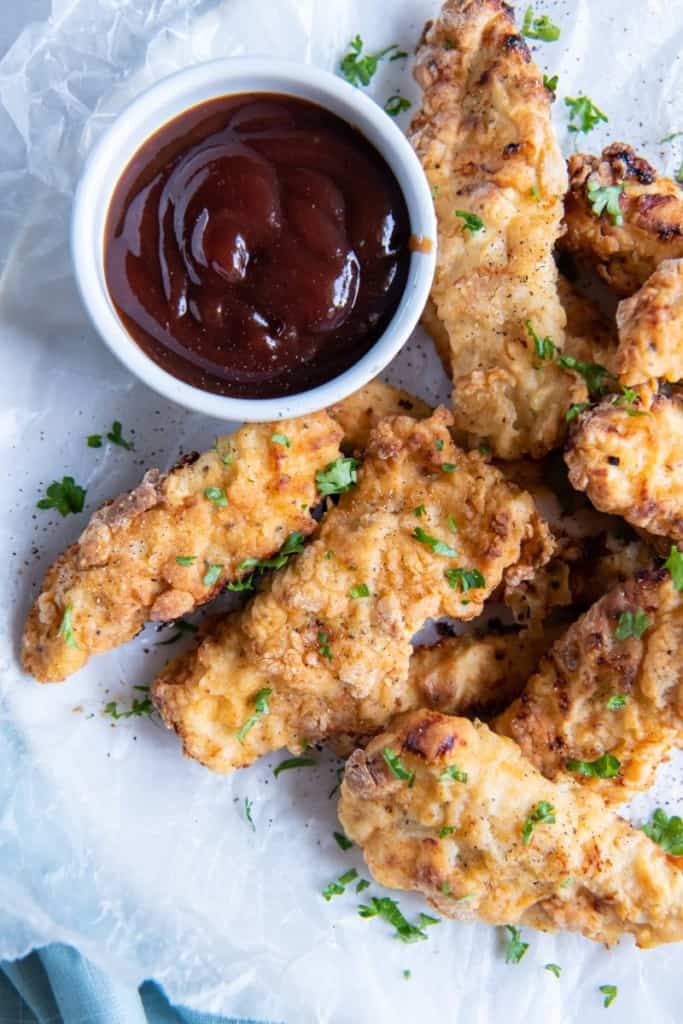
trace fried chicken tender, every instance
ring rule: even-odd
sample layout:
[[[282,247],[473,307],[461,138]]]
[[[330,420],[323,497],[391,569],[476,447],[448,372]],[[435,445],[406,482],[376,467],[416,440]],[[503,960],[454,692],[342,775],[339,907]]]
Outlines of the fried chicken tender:
[[[621,516],[631,525],[677,541],[683,540],[683,399],[680,395],[653,394],[648,387],[636,389],[637,397],[632,406],[614,404],[614,399],[608,399],[580,416],[570,438],[565,455],[571,486],[586,493],[595,507],[601,511]]]
[[[656,170],[627,144],[616,142],[604,149],[601,158],[579,153],[572,155],[568,162],[570,186],[565,202],[566,233],[559,240],[560,248],[575,254],[595,268],[602,279],[620,296],[632,295],[666,258],[683,258],[683,195],[676,181],[658,175]],[[589,198],[588,185],[601,187],[624,187],[618,198],[622,224],[613,223],[614,218],[607,209],[599,216],[594,213]]]
[[[388,416],[407,415],[420,420],[427,417],[434,411],[427,403],[406,391],[388,384],[376,378],[342,401],[331,406],[327,410],[328,414],[340,424],[344,433],[343,447],[359,454],[363,452],[367,446],[371,432],[380,420]]]
[[[601,365],[612,374],[616,373],[617,336],[613,324],[609,322],[597,305],[578,291],[564,276],[560,274],[558,282],[559,296],[567,318],[564,353],[584,362]]]
[[[528,453],[537,458],[561,443],[566,433],[565,413],[570,404],[585,401],[587,389],[578,377],[536,352],[533,331],[541,341],[548,336],[559,350],[564,345],[565,315],[558,294],[553,248],[561,230],[562,201],[567,185],[566,169],[553,132],[550,116],[551,95],[514,24],[511,8],[501,0],[447,0],[437,21],[426,32],[418,52],[415,76],[423,91],[422,109],[412,124],[412,140],[434,192],[439,228],[437,269],[425,321],[443,354],[448,336],[456,431],[470,447],[486,441],[498,457],[509,459]]]
[[[617,312],[617,324],[619,332],[619,345],[614,366],[622,383],[628,386],[642,384],[654,379],[676,382],[683,379],[683,259],[670,259],[661,263],[638,292],[620,303]]]
[[[78,541],[66,550],[49,569],[25,626],[22,647],[23,666],[41,682],[60,681],[85,665],[90,655],[110,650],[130,640],[148,620],[166,621],[181,617],[214,597],[226,583],[240,576],[240,563],[247,558],[267,558],[276,553],[291,532],[311,533],[317,524],[308,510],[317,504],[316,472],[338,457],[343,430],[325,413],[272,424],[246,424],[234,434],[217,439],[215,450],[185,457],[166,475],[151,469],[135,489],[114,499],[94,514]],[[272,441],[274,429],[288,437],[288,447]]]
[[[220,773],[251,763],[257,756],[286,746],[297,752],[306,743],[347,735],[368,735],[382,727],[390,716],[415,700],[409,681],[410,639],[429,618],[447,616],[468,621],[480,614],[485,600],[503,579],[520,579],[534,572],[539,559],[550,557],[552,542],[530,496],[509,483],[477,454],[457,450],[449,434],[450,414],[443,408],[423,422],[404,417],[382,420],[371,435],[357,483],[326,516],[314,541],[273,578],[245,609],[214,624],[196,650],[171,661],[151,688],[154,700],[166,723],[181,735],[186,753]],[[255,715],[255,708],[265,693],[269,712]]]
[[[676,591],[667,571],[658,570],[618,585],[602,598],[557,641],[519,698],[494,723],[495,730],[516,740],[526,757],[546,776],[552,779],[567,771],[567,761],[592,762],[608,753],[619,761],[619,774],[608,779],[573,772],[578,783],[597,791],[608,803],[619,804],[652,784],[656,769],[672,748],[683,743],[683,665],[679,653],[683,639],[683,593]],[[626,614],[646,614],[647,626],[639,638],[632,635],[620,639],[619,626]],[[616,696],[624,697],[624,707],[609,709],[608,700]]]
[[[421,892],[443,915],[465,921],[477,919],[493,924],[529,925],[545,931],[570,929],[598,942],[613,943],[624,933],[632,934],[641,948],[683,939],[683,872],[653,841],[604,806],[600,798],[566,779],[550,782],[528,763],[515,743],[490,731],[486,725],[422,709],[399,717],[364,750],[356,750],[347,762],[338,810],[346,835],[361,847],[369,868],[378,884]],[[385,754],[393,752],[413,779],[409,782],[393,773]]]

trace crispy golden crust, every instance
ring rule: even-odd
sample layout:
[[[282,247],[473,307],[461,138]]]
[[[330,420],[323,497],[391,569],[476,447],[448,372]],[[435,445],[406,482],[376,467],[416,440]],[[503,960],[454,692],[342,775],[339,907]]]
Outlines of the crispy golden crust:
[[[529,759],[546,777],[553,778],[565,771],[568,760],[592,761],[609,752],[621,762],[620,776],[608,780],[576,774],[577,782],[600,793],[609,803],[619,803],[652,784],[657,767],[673,746],[683,742],[683,666],[679,654],[683,640],[683,594],[675,590],[667,572],[661,569],[615,587],[578,620],[554,646],[519,698],[495,723],[496,730],[515,739]],[[646,614],[650,623],[641,638],[617,639],[616,631],[621,614],[640,610]],[[612,711],[606,702],[617,693],[626,696],[626,706]]]
[[[331,406],[326,411],[341,426],[344,434],[344,446],[358,454],[363,452],[367,446],[371,432],[376,426],[379,420],[388,416],[407,415],[417,419],[427,418],[433,410],[427,403],[406,391],[383,382],[378,377],[342,401]]]
[[[501,458],[516,458],[527,452],[536,458],[562,442],[566,429],[564,414],[569,405],[586,399],[584,383],[551,360],[538,360],[527,323],[542,337],[549,336],[560,350],[564,342],[565,316],[557,291],[557,272],[551,251],[561,230],[562,200],[567,184],[565,167],[550,122],[551,97],[521,35],[517,33],[510,8],[500,0],[446,0],[438,20],[426,31],[417,59],[415,75],[424,92],[422,109],[412,124],[412,140],[434,190],[439,229],[438,259],[427,323],[443,350],[444,330],[449,338],[456,432],[465,435],[470,446],[486,441]],[[484,229],[469,231],[456,209],[474,215],[483,221]]]
[[[153,686],[153,697],[167,724],[181,735],[186,753],[215,770],[224,772],[247,764],[265,752],[347,734],[364,735],[378,730],[392,714],[417,700],[408,682],[412,635],[431,617],[474,618],[503,578],[535,572],[533,557],[548,557],[552,546],[547,529],[538,517],[532,497],[508,483],[476,453],[465,454],[455,447],[449,435],[450,414],[443,408],[421,423],[406,417],[383,420],[371,436],[365,461],[358,471],[358,483],[324,519],[316,539],[260,592],[246,609],[219,622],[205,637],[196,651],[170,663]],[[240,742],[235,735],[252,713],[257,692],[270,688],[270,709]],[[445,572],[457,568],[477,569],[485,582],[465,592],[450,585]],[[413,535],[418,528],[446,545],[457,545],[457,557],[437,554]],[[369,596],[352,596],[352,589],[365,584]],[[448,515],[456,521],[458,533],[451,531]]]
[[[683,872],[647,836],[607,809],[598,796],[576,786],[571,780],[548,781],[525,760],[516,744],[491,732],[484,724],[423,710],[401,716],[365,750],[356,750],[346,764],[338,813],[347,837],[360,845],[371,873],[382,886],[421,892],[443,915],[462,920],[481,920],[493,924],[529,925],[548,932],[564,928],[605,943],[614,943],[623,932],[632,934],[641,948],[683,939]],[[541,801],[551,803],[555,821],[535,825],[527,845],[523,840],[524,823]],[[413,785],[394,776],[383,755],[387,748],[397,754],[414,779]],[[441,777],[450,765],[467,773],[467,782],[443,781]]]
[[[565,202],[565,217],[567,230],[560,240],[560,246],[586,260],[618,295],[625,296],[633,294],[665,259],[683,257],[683,194],[675,181],[658,175],[655,169],[626,144],[617,142],[607,147],[600,158],[584,154],[573,154],[568,161],[570,185]],[[589,181],[601,186],[624,185],[624,190],[619,199],[623,225],[615,225],[606,209],[599,217],[595,215],[588,200],[587,188]]]
[[[342,430],[326,413],[274,424],[246,425],[233,435],[218,439],[216,450],[185,458],[165,476],[151,469],[135,491],[121,495],[95,513],[79,539],[51,566],[25,625],[22,648],[23,666],[41,682],[60,681],[83,666],[91,655],[107,651],[131,639],[148,620],[166,621],[185,615],[212,598],[229,581],[239,576],[238,565],[247,557],[266,558],[274,554],[292,531],[309,534],[317,525],[308,510],[318,502],[315,472],[338,457]],[[71,606],[74,647],[58,634],[65,610]],[[223,567],[219,580],[209,586],[202,582],[210,564]],[[219,488],[228,499],[224,507],[206,498],[206,488]],[[289,448],[271,441],[275,429],[289,438]],[[194,557],[192,565],[178,565],[177,556]]]
[[[640,289],[631,297],[620,302],[617,312],[617,324],[619,332],[619,345],[615,363],[616,370],[623,384],[632,386],[660,378],[673,383],[683,379],[683,259],[670,259],[662,262]]]
[[[565,456],[571,484],[586,493],[596,508],[604,512],[622,516],[630,524],[661,536],[683,541],[683,397],[658,394],[653,397],[648,388],[638,388],[639,400],[634,407],[641,415],[629,415],[629,409],[608,399],[579,417],[576,428],[572,432]]]

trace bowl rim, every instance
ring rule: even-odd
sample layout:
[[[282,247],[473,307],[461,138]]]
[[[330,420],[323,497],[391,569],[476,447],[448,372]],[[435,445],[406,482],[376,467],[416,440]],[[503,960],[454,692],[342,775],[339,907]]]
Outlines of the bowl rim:
[[[420,163],[405,134],[372,98],[329,71],[297,61],[248,56],[223,58],[191,65],[159,80],[139,94],[119,112],[87,156],[75,194],[71,225],[71,250],[77,285],[87,313],[98,333],[113,354],[126,368],[160,395],[187,408],[221,419],[232,421],[270,421],[315,412],[347,397],[381,372],[412,334],[428,298],[436,263],[436,220],[430,188]],[[393,316],[381,336],[359,360],[336,377],[303,392],[272,398],[243,398],[214,394],[178,379],[154,361],[138,345],[121,322],[110,297],[104,276],[103,233],[111,197],[121,174],[142,142],[167,122],[193,106],[213,97],[244,92],[279,92],[315,102],[346,120],[362,133],[386,161],[398,181],[408,209],[412,236],[429,240],[426,252],[412,247],[406,285]]]

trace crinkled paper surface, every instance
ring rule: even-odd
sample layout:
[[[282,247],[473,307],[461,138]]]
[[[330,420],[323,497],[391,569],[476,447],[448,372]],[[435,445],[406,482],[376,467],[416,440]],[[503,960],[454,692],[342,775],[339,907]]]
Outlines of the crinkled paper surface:
[[[181,758],[176,739],[151,719],[110,720],[102,711],[110,700],[129,701],[133,686],[148,683],[173,648],[153,646],[170,634],[150,629],[124,649],[101,657],[65,685],[40,687],[18,669],[17,646],[22,620],[46,566],[81,530],[88,514],[106,498],[135,483],[145,465],[169,466],[181,450],[209,446],[219,425],[165,402],[133,380],[100,343],[81,310],[69,265],[68,224],[74,186],[87,149],[122,105],[149,83],[184,65],[219,56],[249,53],[300,59],[332,69],[356,31],[373,49],[395,42],[412,53],[424,20],[436,12],[436,0],[54,0],[51,20],[28,26],[0,64],[0,320],[3,396],[0,419],[3,495],[0,537],[6,574],[2,594],[0,749],[0,958],[14,957],[52,939],[73,943],[103,967],[134,983],[153,975],[175,1000],[212,1011],[277,1019],[289,1024],[439,1021],[481,1024],[497,1019],[528,1024],[604,1020],[599,984],[619,985],[610,1020],[680,1022],[683,948],[638,952],[629,939],[612,952],[572,936],[526,935],[531,947],[519,967],[503,964],[501,936],[493,928],[444,922],[430,929],[428,941],[408,946],[394,940],[384,921],[360,919],[354,892],[325,903],[319,891],[352,865],[366,875],[357,849],[344,853],[334,843],[336,762],[320,755],[317,768],[271,775],[281,754],[225,779]],[[595,150],[611,139],[630,140],[671,173],[683,159],[683,138],[661,145],[657,140],[683,128],[683,2],[679,0],[547,0],[538,7],[562,25],[561,42],[537,45],[537,58],[560,78],[559,97],[585,92],[610,116],[585,144]],[[419,332],[391,370],[391,377],[431,399],[448,393],[429,342]],[[85,513],[65,520],[34,507],[47,483],[69,473],[88,489]],[[631,814],[640,823],[655,802],[682,810],[681,762],[661,771],[656,795],[639,798]],[[383,65],[371,90],[380,103],[397,90],[415,101],[409,60]],[[106,431],[115,418],[135,437],[135,450],[86,448],[85,435]],[[554,113],[566,152],[571,145],[561,98]],[[400,905],[410,917],[423,908],[419,899],[403,896]],[[563,966],[561,981],[542,968],[550,961]],[[245,820],[245,799],[253,801],[254,832]]]

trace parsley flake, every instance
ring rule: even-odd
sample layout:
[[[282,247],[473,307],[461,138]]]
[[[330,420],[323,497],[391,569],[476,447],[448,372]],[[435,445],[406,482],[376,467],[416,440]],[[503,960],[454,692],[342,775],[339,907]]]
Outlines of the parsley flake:
[[[288,448],[291,447],[291,443],[288,437],[281,433],[275,433],[271,435],[271,441],[274,443]]]
[[[540,824],[552,824],[556,822],[555,813],[555,809],[552,804],[547,801],[539,801],[532,810],[525,820],[522,830],[523,845],[528,845],[531,843],[533,832],[536,826]]]
[[[396,933],[395,937],[406,943],[410,943],[426,939],[427,935],[420,927],[410,924],[400,910],[397,902],[387,897],[379,898],[373,897],[368,905],[359,905],[358,910],[359,916],[363,918],[381,917],[394,927]],[[421,915],[422,919],[428,915]]]
[[[553,95],[555,97],[558,85],[559,75],[549,76],[545,74],[543,76],[543,83],[544,87],[550,91]]]
[[[58,632],[58,636],[63,639],[66,646],[74,649],[78,649],[78,644],[74,635],[72,626],[73,608],[73,604],[68,604],[65,609],[61,623]]]
[[[629,698],[623,694],[615,694],[610,696],[606,703],[606,708],[609,710],[619,710],[626,706]]]
[[[683,552],[679,551],[678,547],[674,543],[671,547],[669,555],[667,559],[664,563],[664,568],[670,572],[673,584],[675,590],[679,591],[683,590]]]
[[[589,403],[576,403],[571,405],[565,414],[565,421],[570,422],[577,417],[583,412],[590,407]]]
[[[551,338],[547,337],[542,338],[537,334],[532,325],[531,321],[527,320],[525,324],[528,333],[534,344],[534,350],[537,357],[544,360],[551,360],[554,358],[556,347]]]
[[[109,441],[114,444],[124,448],[127,450],[134,450],[134,445],[132,441],[129,441],[123,438],[122,433],[122,424],[118,421],[113,421],[111,430],[105,435]]]
[[[228,503],[227,497],[225,492],[222,488],[211,486],[204,489],[204,496],[210,501],[218,507],[227,507]]]
[[[46,497],[37,502],[37,507],[41,509],[55,508],[63,518],[71,513],[75,514],[82,511],[87,491],[75,483],[74,477],[64,476],[61,482],[55,481],[48,486],[46,492]]]
[[[276,777],[283,771],[284,771],[306,767],[314,766],[318,763],[314,758],[308,757],[292,757],[279,763],[273,771],[273,775]]]
[[[87,435],[87,446],[91,448],[102,448],[102,435],[98,434]]]
[[[370,887],[370,882],[364,879],[360,879],[355,888],[356,893],[359,893]]]
[[[175,560],[177,564],[184,567],[188,567],[193,565],[197,561],[197,556],[176,556]]]
[[[612,754],[606,753],[593,761],[575,760],[568,760],[566,764],[567,770],[586,776],[604,779],[613,778],[619,776],[621,765],[619,760]]]
[[[106,704],[103,713],[111,717],[116,720],[125,719],[132,717],[141,717],[151,715],[155,709],[151,699],[148,693],[150,687],[144,686],[136,686],[134,689],[145,692],[146,696],[143,698],[133,698],[130,708],[119,710],[117,702],[113,701]]]
[[[444,838],[450,835],[455,831],[455,826],[444,826],[439,830],[437,834],[439,839]]]
[[[586,133],[590,131],[600,122],[608,123],[608,117],[586,96],[580,95],[576,98],[566,97],[564,101],[570,112],[568,130],[575,133],[579,132]]]
[[[617,396],[612,400],[615,406],[623,406],[628,415],[633,417],[636,416],[648,415],[647,411],[641,410],[636,407],[640,400],[636,391],[629,387],[623,386],[621,395]]]
[[[404,979],[409,980],[411,977],[411,971],[408,969],[404,969],[402,973],[403,973],[403,975]]]
[[[400,780],[408,782],[409,787],[412,787],[415,779],[415,773],[408,770],[396,752],[391,747],[385,747],[383,751],[383,758],[394,776]]]
[[[353,599],[365,598],[370,596],[370,591],[366,583],[362,583],[352,587],[349,592],[349,596]]]
[[[318,641],[320,645],[318,653],[329,661],[333,661],[333,656],[331,648],[328,641],[329,640],[327,632],[321,631],[318,635]]]
[[[165,646],[170,645],[178,641],[184,632],[197,632],[198,627],[193,624],[182,619],[178,619],[174,624],[177,631],[168,639],[163,641],[158,642],[155,646]]]
[[[439,777],[439,781],[456,781],[462,783],[467,783],[468,779],[468,775],[466,771],[461,769],[456,765],[449,765]]]
[[[345,54],[340,62],[340,70],[344,78],[351,84],[355,86],[367,86],[376,72],[379,62],[390,54],[389,60],[400,59],[408,55],[399,49],[397,44],[393,44],[378,52],[363,55],[363,42],[360,35],[356,34],[349,44],[349,51]]]
[[[264,571],[268,569],[278,569],[285,565],[290,557],[303,551],[305,535],[299,531],[294,531],[288,535],[279,551],[274,557],[267,559],[259,559],[252,557],[243,560],[237,567],[237,573],[243,573],[253,570]],[[239,589],[253,589],[251,587]]]
[[[335,896],[344,894],[346,886],[355,880],[358,876],[356,869],[352,868],[339,877],[336,881],[330,882],[322,892],[323,898],[328,902]]]
[[[624,190],[624,185],[600,186],[595,180],[589,180],[587,186],[587,196],[594,215],[600,217],[605,210],[609,214],[613,226],[623,226],[624,221],[620,206],[620,197]]]
[[[548,15],[534,16],[533,5],[529,5],[526,10],[522,27],[522,34],[528,38],[548,42],[557,41],[560,36],[560,28],[549,20]]]
[[[472,235],[485,231],[485,225],[482,219],[477,215],[464,210],[455,210],[455,215],[463,220],[463,230]]]
[[[254,833],[256,829],[252,816],[252,812],[253,802],[246,797],[245,796],[244,803],[245,818]]]
[[[505,962],[509,964],[518,964],[524,956],[527,951],[529,944],[521,941],[521,930],[511,925],[504,925],[505,928],[510,935],[505,948]]]
[[[479,570],[471,569],[456,568],[445,571],[444,575],[449,585],[453,589],[459,589],[462,593],[466,593],[470,590],[485,587],[485,579]]]
[[[424,505],[419,505],[412,511],[416,518],[420,518],[426,514],[426,509]]]
[[[218,564],[208,564],[202,582],[204,586],[213,586],[219,579],[224,567]]]
[[[450,558],[457,557],[457,552],[450,546],[427,533],[422,527],[416,527],[412,532],[411,537],[431,549],[434,554]]]
[[[614,985],[605,984],[600,986],[599,990],[605,997],[603,1004],[604,1008],[608,1008],[616,998],[618,993],[618,988]]]
[[[558,965],[553,963],[549,963],[545,965],[544,969],[552,973],[555,977],[559,979],[561,975],[561,967]]]
[[[441,466],[442,472],[448,473],[452,472],[456,469],[456,465],[448,462],[444,462]]]
[[[272,689],[267,687],[259,690],[256,695],[254,706],[254,712],[245,722],[236,734],[236,738],[240,744],[243,744],[248,733],[259,720],[270,711],[268,701],[272,693]]]
[[[342,851],[346,851],[353,847],[353,842],[344,834],[337,831],[333,832],[333,836],[337,844]]]
[[[658,808],[654,812],[650,821],[641,827],[642,831],[652,840],[660,846],[664,852],[676,856],[683,856],[683,820],[678,816],[668,817],[663,809]]]
[[[447,522],[450,529],[454,532],[458,533],[458,527],[452,515],[449,513],[447,516]]]
[[[384,110],[390,116],[395,117],[402,112],[407,110],[412,106],[411,101],[403,97],[398,94],[394,94],[388,98],[384,105]]]
[[[559,365],[566,369],[570,369],[582,376],[591,395],[600,395],[606,390],[608,380],[613,379],[613,375],[604,367],[598,364],[581,361],[572,356],[559,355],[557,359]]]
[[[651,623],[647,614],[639,608],[634,611],[625,611],[620,615],[615,632],[615,639],[622,641],[630,637],[636,639],[640,639]]]
[[[316,481],[319,493],[324,496],[343,493],[349,490],[357,481],[357,468],[359,464],[358,460],[350,457],[341,457],[327,465],[324,469],[316,473]]]

